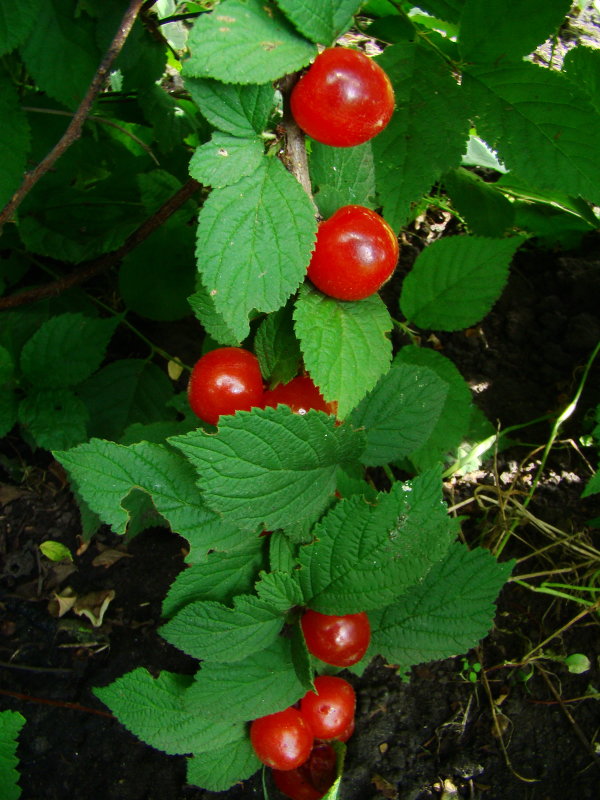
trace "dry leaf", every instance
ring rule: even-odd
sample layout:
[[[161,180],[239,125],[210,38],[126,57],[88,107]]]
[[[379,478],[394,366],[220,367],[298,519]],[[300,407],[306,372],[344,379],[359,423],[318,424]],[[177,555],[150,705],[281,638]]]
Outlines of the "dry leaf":
[[[73,608],[74,613],[80,616],[86,616],[90,621],[94,627],[101,627],[104,615],[109,604],[114,598],[116,594],[114,590],[99,590],[101,591],[92,592],[77,598],[76,602]]]
[[[134,557],[131,554],[114,548],[108,548],[102,550],[91,562],[93,567],[100,567],[109,568],[123,557],[130,558]]]

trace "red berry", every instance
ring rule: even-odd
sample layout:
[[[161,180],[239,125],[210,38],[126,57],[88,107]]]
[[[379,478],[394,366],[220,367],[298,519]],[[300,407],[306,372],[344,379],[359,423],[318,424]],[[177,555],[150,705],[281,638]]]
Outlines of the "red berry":
[[[383,69],[360,51],[340,47],[328,49],[319,54],[309,69],[300,79],[292,91],[290,100],[292,115],[301,129],[318,142],[337,147],[355,146],[369,140],[381,132],[390,121],[394,108],[394,94],[392,84]]]
[[[316,743],[306,763],[298,768],[290,771],[272,770],[274,781],[279,790],[294,800],[319,800],[328,790],[334,782],[336,775],[337,756],[332,747],[325,743]]]
[[[319,225],[315,247],[307,272],[308,277],[315,286],[325,294],[338,299],[351,301],[363,299],[375,293],[389,279],[396,267],[399,254],[398,240],[389,224],[379,215],[370,209],[356,205],[348,205],[340,208],[328,219]]]
[[[356,699],[353,687],[344,679],[334,676],[324,675],[315,678],[315,685],[316,693],[312,691],[307,692],[301,701],[300,710],[310,726],[316,738],[326,740],[336,739],[346,733],[354,718]]]
[[[301,618],[301,626],[309,652],[326,663],[339,667],[349,666],[358,662],[363,657],[367,650],[370,642],[370,626],[368,617],[365,612],[339,616],[322,614],[312,610],[307,610]]]
[[[272,390],[267,390],[264,394],[264,406],[275,407],[279,404],[287,405],[293,412],[301,415],[306,414],[308,410],[315,409],[330,414],[335,413],[334,403],[327,403],[309,376],[298,376],[286,384],[281,384]]]
[[[250,732],[251,741],[256,754],[261,762],[275,769],[287,771],[294,769],[306,762],[312,749],[314,737],[310,726],[298,710],[294,708],[288,708],[282,711],[254,720],[251,725]]]
[[[201,419],[216,426],[221,415],[233,414],[237,411],[250,409],[262,405],[263,383],[259,363],[255,355],[244,349],[233,347],[224,347],[205,353],[194,366],[188,386],[188,398],[192,411]]]

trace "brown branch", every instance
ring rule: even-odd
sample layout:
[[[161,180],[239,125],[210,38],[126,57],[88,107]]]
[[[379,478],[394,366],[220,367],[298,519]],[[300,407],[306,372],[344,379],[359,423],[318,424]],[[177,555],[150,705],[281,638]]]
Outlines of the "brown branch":
[[[284,162],[288,168],[297,179],[305,191],[315,209],[315,214],[319,214],[313,197],[304,134],[292,116],[289,103],[289,98],[292,89],[300,76],[297,72],[286,76],[280,81],[279,86],[283,99],[283,122],[286,132],[286,144],[284,156]]]
[[[22,183],[8,203],[0,213],[0,234],[5,223],[13,218],[14,213],[25,197],[33,187],[54,164],[63,153],[80,137],[84,122],[97,96],[104,84],[114,61],[123,47],[138,14],[143,4],[143,0],[131,0],[112,42],[102,60],[95,74],[85,95],[64,134],[54,147],[35,168],[26,174]]]
[[[60,294],[67,290],[83,283],[114,266],[158,228],[200,188],[200,184],[194,179],[190,179],[151,216],[146,220],[129,236],[121,247],[116,250],[101,256],[91,261],[72,273],[52,283],[0,299],[0,311],[9,309]]]

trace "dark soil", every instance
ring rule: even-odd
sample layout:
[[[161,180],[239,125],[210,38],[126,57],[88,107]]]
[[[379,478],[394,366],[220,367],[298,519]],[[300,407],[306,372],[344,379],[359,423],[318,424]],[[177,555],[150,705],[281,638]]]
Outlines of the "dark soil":
[[[157,636],[162,597],[183,563],[184,540],[162,528],[149,530],[127,543],[127,555],[106,568],[93,562],[105,548],[124,548],[123,540],[104,529],[75,560],[76,570],[66,577],[39,556],[38,544],[50,538],[78,551],[80,521],[60,467],[45,453],[32,454],[14,433],[0,445],[0,545],[2,588],[0,599],[0,707],[20,710],[27,720],[19,741],[22,800],[160,800],[263,797],[260,775],[218,796],[186,785],[185,758],[167,756],[138,741],[108,714],[91,690],[138,666],[193,673],[195,663]],[[342,800],[453,798],[564,800],[594,800],[599,796],[600,704],[590,696],[600,690],[600,631],[597,614],[584,615],[576,624],[567,625],[584,607],[532,592],[512,582],[500,596],[495,630],[467,658],[484,669],[471,683],[461,657],[415,667],[407,683],[382,663],[374,662],[360,679],[348,676],[358,689],[357,731],[348,744]],[[559,412],[573,398],[583,367],[600,336],[600,246],[593,237],[576,252],[564,254],[531,250],[518,258],[501,301],[477,329],[455,334],[438,334],[434,343],[454,361],[475,390],[475,399],[493,423],[505,427]],[[554,568],[577,568],[557,576],[556,581],[588,580],[600,564],[576,549],[598,553],[600,537],[587,521],[600,516],[599,501],[579,499],[590,468],[572,443],[554,447],[542,482],[529,508],[535,521],[519,526],[501,556],[529,557],[516,568],[521,575]],[[447,482],[449,504],[471,497],[477,487],[499,500],[512,489],[526,489],[550,430],[548,421],[519,432],[519,441],[470,475]],[[100,628],[70,613],[58,620],[47,611],[52,593],[68,584],[78,592],[115,590]],[[467,541],[495,546],[501,537],[497,505],[471,503],[461,508]],[[561,443],[590,430],[589,413],[600,401],[600,366],[593,367],[576,412],[561,433]],[[585,653],[592,666],[582,675],[570,674],[564,665],[545,658],[523,671],[517,666],[524,656],[551,636],[543,655]],[[550,545],[549,533],[535,519],[564,532],[546,553],[532,558],[532,550]]]

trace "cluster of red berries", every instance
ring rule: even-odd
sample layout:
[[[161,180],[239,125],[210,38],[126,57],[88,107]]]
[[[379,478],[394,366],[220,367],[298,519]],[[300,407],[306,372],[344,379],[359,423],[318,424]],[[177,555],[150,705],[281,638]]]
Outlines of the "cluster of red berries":
[[[327,49],[320,54],[292,90],[290,104],[293,117],[302,130],[318,142],[335,147],[350,147],[364,143],[380,133],[390,121],[394,108],[394,94],[391,82],[379,65],[359,51],[339,47]],[[330,218],[320,224],[315,247],[307,275],[311,282],[326,295],[346,301],[361,300],[377,292],[395,270],[399,254],[398,240],[390,226],[374,211],[358,205],[349,205],[338,209]]]
[[[265,390],[258,360],[250,351],[236,347],[222,347],[206,353],[194,366],[188,386],[188,399],[193,412],[201,419],[213,425],[217,424],[220,416],[255,407],[276,407],[279,403],[289,406],[294,413],[304,414],[312,408],[330,414],[335,413],[335,404],[327,403],[309,376],[297,376],[288,383],[271,390]]]
[[[346,742],[353,733],[356,699],[353,687],[341,677],[324,675],[315,678],[315,691],[308,691],[297,705],[253,721],[250,730],[251,741],[256,754],[263,763],[272,768],[274,781],[280,790],[294,800],[319,800],[332,784],[336,774],[336,755],[329,742],[334,740]],[[301,626],[309,652],[329,664],[342,667],[357,663],[368,649],[370,638],[369,620],[365,613],[340,616],[326,615],[308,609],[301,618]]]

